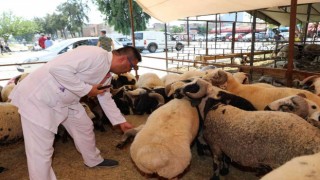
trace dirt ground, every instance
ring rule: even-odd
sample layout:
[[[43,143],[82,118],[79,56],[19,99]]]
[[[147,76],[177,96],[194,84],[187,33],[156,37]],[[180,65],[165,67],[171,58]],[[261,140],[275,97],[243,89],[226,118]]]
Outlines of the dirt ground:
[[[120,166],[108,169],[106,168],[89,168],[84,165],[81,156],[77,151],[71,139],[67,143],[62,143],[62,141],[57,141],[54,146],[55,148],[53,160],[53,168],[59,180],[89,180],[98,179],[127,180],[137,180],[150,179],[154,180],[162,178],[154,176],[146,176],[137,169],[130,158],[129,146],[121,150],[116,148],[116,146],[119,142],[122,134],[119,129],[113,129],[109,127],[106,132],[95,131],[96,136],[97,146],[100,150],[103,157],[119,160]],[[27,165],[23,141],[22,141],[6,146],[0,146],[0,165],[8,169],[0,174],[0,179],[5,180],[24,180],[28,179]],[[208,180],[212,175],[212,161],[211,157],[199,157],[196,152],[196,148],[192,146],[192,160],[189,167],[186,170],[181,176],[180,179],[185,180]],[[258,179],[253,173],[243,172],[232,167],[231,166],[229,175],[221,178],[223,180],[254,180]],[[136,116],[138,115],[128,115],[126,117],[129,122],[136,126],[143,124],[149,115]]]

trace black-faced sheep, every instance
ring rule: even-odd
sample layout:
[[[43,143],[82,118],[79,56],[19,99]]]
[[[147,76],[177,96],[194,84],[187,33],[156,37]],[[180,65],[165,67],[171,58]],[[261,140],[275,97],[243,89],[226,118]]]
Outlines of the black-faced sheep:
[[[19,113],[17,107],[16,107],[10,103],[0,103],[0,145],[13,143],[23,138],[22,127]]]
[[[293,113],[303,118],[304,119],[308,119],[306,118],[311,117],[312,114],[320,110],[319,106],[313,102],[307,99],[306,99],[304,94],[299,94],[291,96],[290,96],[283,98],[277,100],[267,105],[264,110],[279,111]]]
[[[148,118],[143,128],[136,136],[130,148],[130,152],[132,160],[141,171],[148,174],[157,173],[159,176],[170,179],[175,177],[182,173],[188,166],[191,160],[191,153],[190,146],[197,133],[199,121],[197,110],[191,106],[191,104],[187,100],[173,99],[153,112]]]
[[[131,108],[133,113],[136,114],[143,115],[141,114],[147,113],[149,114],[155,110],[162,105],[166,103],[172,99],[171,97],[167,97],[165,93],[165,89],[162,87],[158,87],[153,89],[147,88],[139,88],[132,91],[126,91],[124,94],[126,100]]]
[[[304,90],[284,87],[271,88],[267,88],[259,86],[252,84],[241,84],[234,79],[231,73],[222,70],[218,70],[218,71],[205,75],[203,78],[212,84],[221,87],[219,86],[225,87],[226,90],[232,93],[242,97],[246,99],[252,103],[255,107],[255,108],[259,110],[263,110],[268,104],[274,101],[288,96],[295,95],[300,93],[305,95],[307,99],[308,99],[314,102],[320,107],[320,97],[308,91]]]
[[[261,180],[314,180],[319,179],[320,175],[320,153],[316,153],[316,154],[297,157],[294,158],[283,165],[272,171],[263,177],[262,176]]]
[[[214,169],[218,170],[217,165],[221,160],[224,155],[228,156],[232,161],[246,167],[256,168],[267,167],[274,168],[278,167],[294,157],[303,155],[312,154],[320,151],[320,131],[316,128],[312,126],[300,117],[292,113],[263,111],[246,111],[230,105],[223,105],[218,101],[222,101],[215,94],[211,94],[209,99],[213,99],[209,102],[206,97],[202,96],[201,90],[202,84],[198,90],[189,86],[185,86],[180,92],[193,102],[199,102],[199,108],[204,120],[204,136],[210,146],[213,156],[215,164]],[[217,171],[214,176],[217,178]],[[211,89],[203,88],[207,90]]]
[[[120,88],[125,85],[130,85],[135,86],[137,82],[136,78],[130,73],[125,73],[118,75],[116,74],[112,75],[112,79],[111,82],[112,88],[116,89]]]

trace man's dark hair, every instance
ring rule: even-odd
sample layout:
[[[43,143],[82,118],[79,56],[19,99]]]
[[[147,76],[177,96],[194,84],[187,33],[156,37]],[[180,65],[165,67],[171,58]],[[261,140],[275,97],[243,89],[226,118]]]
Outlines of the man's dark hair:
[[[106,34],[106,30],[101,30],[102,33]]]
[[[138,62],[141,62],[142,58],[141,59],[141,55],[139,51],[139,50],[134,47],[130,46],[126,46],[121,48],[120,48],[116,50],[113,50],[113,53],[120,55],[126,55],[133,56],[136,60],[137,58]]]

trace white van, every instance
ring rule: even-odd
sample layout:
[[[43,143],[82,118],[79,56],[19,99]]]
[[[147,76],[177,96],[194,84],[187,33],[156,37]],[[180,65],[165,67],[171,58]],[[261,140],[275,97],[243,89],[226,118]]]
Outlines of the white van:
[[[147,50],[152,53],[156,52],[158,48],[159,49],[165,49],[165,32],[153,31],[136,31],[138,32],[134,32],[135,36],[135,47],[141,51],[143,50]],[[174,48],[178,51],[179,51],[185,46],[180,42],[176,41],[172,41],[170,35],[168,35],[167,42],[167,49]]]

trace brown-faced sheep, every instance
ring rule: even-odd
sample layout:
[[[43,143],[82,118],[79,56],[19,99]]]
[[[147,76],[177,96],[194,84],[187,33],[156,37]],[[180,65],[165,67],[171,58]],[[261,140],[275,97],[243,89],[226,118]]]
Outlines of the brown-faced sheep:
[[[320,107],[320,97],[308,91],[304,90],[284,87],[271,88],[267,88],[259,86],[252,84],[241,84],[234,79],[231,73],[221,70],[217,71],[206,75],[202,78],[209,82],[213,85],[225,87],[226,90],[232,93],[242,97],[250,101],[258,110],[262,110],[270,103],[274,101],[288,96],[295,95],[300,93],[305,95],[307,99],[308,99],[314,102]]]

